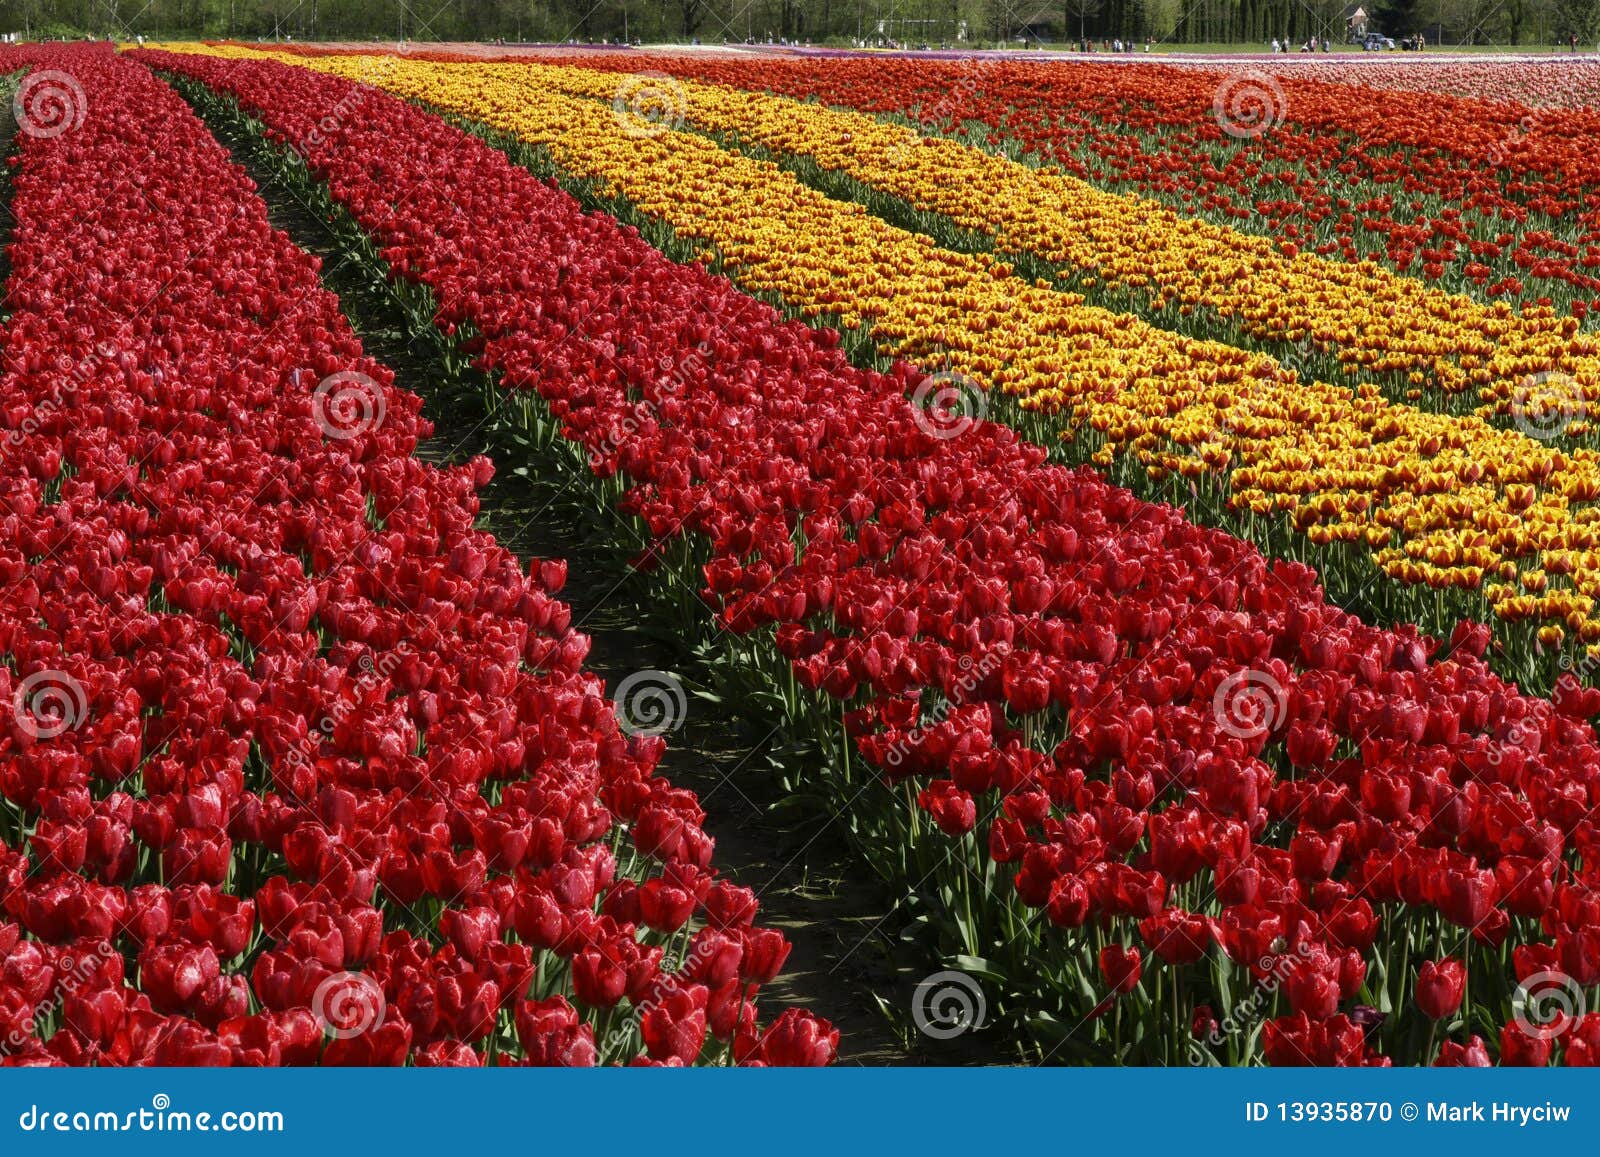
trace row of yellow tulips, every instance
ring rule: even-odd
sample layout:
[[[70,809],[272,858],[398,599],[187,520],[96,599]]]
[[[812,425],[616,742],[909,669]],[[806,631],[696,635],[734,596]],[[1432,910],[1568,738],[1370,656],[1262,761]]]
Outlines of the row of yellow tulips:
[[[993,238],[1001,252],[1031,253],[1120,289],[1134,291],[1156,311],[1171,306],[1210,310],[1253,338],[1275,342],[1313,342],[1340,360],[1348,372],[1397,377],[1449,393],[1473,392],[1486,414],[1506,414],[1523,399],[1528,379],[1555,371],[1573,380],[1560,383],[1575,404],[1600,402],[1600,339],[1548,309],[1519,313],[1504,303],[1487,305],[1366,264],[1347,264],[1306,253],[1288,254],[1271,240],[1184,216],[1151,201],[1107,192],[1076,178],[1037,169],[956,141],[929,137],[868,115],[687,80],[634,78],[579,68],[522,63],[489,67],[552,89],[611,102],[659,88],[660,111],[707,130],[732,134],[781,154],[797,154]]]
[[[1302,382],[1269,358],[1218,343],[1189,339],[1020,280],[1000,261],[952,252],[806,187],[773,164],[723,150],[705,137],[639,125],[607,104],[554,91],[525,66],[437,64],[392,58],[280,58],[379,85],[393,92],[466,114],[545,148],[571,173],[596,180],[680,232],[712,243],[730,273],[749,289],[775,293],[804,312],[870,326],[885,352],[970,376],[1039,410],[1061,410],[1103,440],[1097,461],[1130,452],[1154,474],[1227,475],[1235,507],[1288,514],[1312,541],[1363,543],[1388,574],[1407,582],[1482,591],[1499,616],[1544,622],[1541,641],[1555,645],[1571,630],[1586,643],[1600,640],[1600,514],[1587,505],[1600,495],[1600,455],[1584,450],[1565,452],[1475,418],[1430,413],[1384,401],[1377,389]]]

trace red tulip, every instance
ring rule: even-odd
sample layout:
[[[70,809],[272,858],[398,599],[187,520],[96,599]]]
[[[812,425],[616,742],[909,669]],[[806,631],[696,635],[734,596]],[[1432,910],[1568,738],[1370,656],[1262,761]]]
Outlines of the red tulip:
[[[1500,1035],[1500,1064],[1509,1066],[1542,1067],[1549,1063],[1553,1042],[1549,1039],[1526,1031],[1520,1024],[1513,1023],[1502,1027]]]
[[[1465,966],[1459,961],[1448,958],[1438,962],[1426,961],[1420,966],[1416,989],[1417,1007],[1431,1020],[1441,1020],[1453,1015],[1460,1007],[1464,996],[1466,980]]]
[[[815,1067],[831,1064],[837,1053],[839,1034],[827,1021],[796,1009],[788,1009],[761,1035],[754,1058],[768,1065],[791,1067]]]
[[[1142,968],[1140,951],[1136,948],[1126,948],[1120,945],[1112,944],[1101,949],[1098,956],[1099,969],[1106,982],[1116,993],[1130,993],[1138,984]]]

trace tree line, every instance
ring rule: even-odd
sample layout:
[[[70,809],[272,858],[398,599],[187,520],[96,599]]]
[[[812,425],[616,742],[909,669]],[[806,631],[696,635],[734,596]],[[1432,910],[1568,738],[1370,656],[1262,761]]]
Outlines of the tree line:
[[[1004,43],[1023,45],[1114,39],[1162,44],[1264,44],[1271,39],[1343,41],[1354,4],[1339,0],[0,0],[0,29],[32,37],[209,38],[549,42],[785,41],[840,45],[977,46]],[[1528,46],[1566,44],[1572,35],[1592,51],[1600,34],[1600,0],[1367,0],[1372,29],[1398,38],[1422,31],[1434,45],[1493,44]]]

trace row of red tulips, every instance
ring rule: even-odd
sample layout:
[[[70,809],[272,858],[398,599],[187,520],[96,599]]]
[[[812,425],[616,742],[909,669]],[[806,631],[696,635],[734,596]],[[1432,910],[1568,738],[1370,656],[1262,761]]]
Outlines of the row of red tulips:
[[[995,151],[1024,152],[1103,186],[1165,200],[1179,208],[1270,235],[1288,246],[1350,261],[1376,257],[1398,270],[1491,298],[1552,302],[1582,318],[1600,304],[1600,215],[1593,202],[1600,171],[1584,142],[1600,130],[1600,115],[1591,110],[1532,110],[1517,105],[1344,85],[1304,77],[1226,74],[1166,65],[903,60],[649,57],[596,54],[575,58],[571,63],[625,72],[650,70],[909,118],[931,132],[959,131],[973,121],[987,127],[982,142]],[[1229,119],[1232,104],[1248,111],[1248,119]]]
[[[1584,1059],[1594,1021],[1543,1034],[1510,1015],[1518,983],[1561,968],[1579,991],[1600,981],[1592,856],[1600,748],[1587,721],[1600,702],[1568,681],[1554,703],[1522,696],[1481,662],[1487,630],[1464,623],[1446,648],[1409,630],[1375,630],[1326,602],[1309,568],[1266,562],[1254,548],[1065,467],[998,424],[925,411],[904,396],[918,376],[902,364],[887,375],[853,369],[837,351],[837,333],[792,323],[698,267],[672,264],[630,228],[594,213],[461,130],[384,94],[272,63],[141,53],[140,58],[233,95],[296,153],[378,243],[394,274],[435,294],[438,320],[513,392],[536,391],[598,474],[627,480],[623,505],[654,538],[641,564],[692,557],[703,566],[704,596],[725,629],[755,640],[734,654],[784,698],[793,720],[848,733],[833,769],[815,769],[841,792],[877,861],[954,910],[952,946],[1003,974],[1035,1029],[1053,1019],[1060,1048],[1120,1059],[1174,1059],[1193,1031],[1239,1060],[1348,1062]],[[1242,992],[1267,989],[1274,1018],[1259,1036],[1220,1034]],[[852,767],[858,752],[877,769],[863,781]],[[332,124],[326,108],[359,108]]]
[[[644,1062],[826,1063],[838,1034],[798,1009],[758,1033],[753,994],[781,968],[789,947],[780,933],[755,925],[755,895],[716,878],[696,797],[653,774],[664,741],[623,732],[560,600],[565,564],[544,561],[527,568],[474,524],[488,460],[439,469],[411,456],[431,427],[388,369],[369,358],[318,276],[318,263],[272,227],[252,183],[170,87],[104,48],[6,49],[0,68],[32,67],[79,105],[66,130],[18,136],[0,436],[0,1052],[10,1064],[427,1064]]]

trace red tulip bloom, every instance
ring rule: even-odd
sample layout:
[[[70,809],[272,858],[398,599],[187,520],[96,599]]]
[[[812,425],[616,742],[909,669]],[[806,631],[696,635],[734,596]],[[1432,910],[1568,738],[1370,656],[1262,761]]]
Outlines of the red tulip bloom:
[[[529,1063],[537,1066],[590,1067],[597,1062],[592,1026],[581,1023],[576,1011],[563,997],[554,996],[541,1001],[521,1001],[514,1007],[513,1015],[517,1036]]]
[[[676,1059],[690,1065],[697,1059],[707,1034],[707,991],[703,986],[692,985],[671,991],[658,1003],[646,1009],[640,1018],[640,1027],[649,1055],[656,1060]]]
[[[1339,962],[1320,949],[1288,959],[1288,971],[1281,983],[1292,1012],[1304,1014],[1316,1020],[1327,1020],[1336,1014],[1341,996]]]
[[[1142,970],[1141,955],[1139,949],[1114,944],[1101,948],[1098,958],[1099,969],[1106,982],[1117,993],[1131,992],[1138,984]]]
[[[1485,1042],[1474,1034],[1465,1045],[1454,1041],[1446,1041],[1441,1044],[1439,1056],[1434,1063],[1435,1067],[1493,1067]]]
[[[760,1037],[757,1050],[751,1059],[773,1066],[794,1067],[816,1067],[831,1064],[837,1053],[839,1033],[830,1023],[809,1013],[793,1008],[786,1010]]]
[[[1424,961],[1420,967],[1416,988],[1417,1007],[1431,1020],[1441,1020],[1451,1016],[1460,1008],[1465,993],[1466,973],[1464,965],[1458,960],[1448,958],[1441,961]]]
[[[1513,1023],[1502,1027],[1500,1034],[1500,1063],[1505,1066],[1542,1067],[1548,1064],[1553,1050],[1553,1040],[1530,1033],[1519,1024]]]

